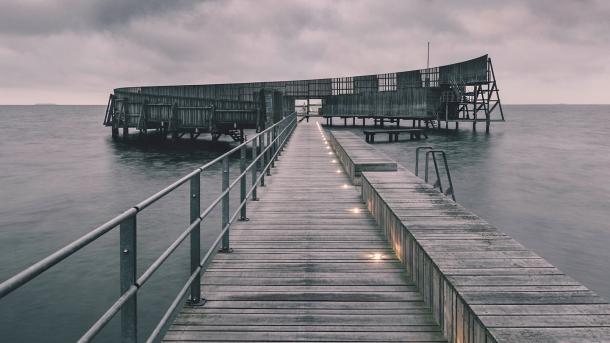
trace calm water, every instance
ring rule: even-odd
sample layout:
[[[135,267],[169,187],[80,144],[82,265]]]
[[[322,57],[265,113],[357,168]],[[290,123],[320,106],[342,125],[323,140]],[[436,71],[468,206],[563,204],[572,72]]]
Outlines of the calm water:
[[[610,200],[610,106],[506,106],[507,123],[492,125],[492,134],[474,133],[465,124],[458,132],[432,133],[425,143],[447,150],[458,201],[605,297],[610,298]],[[110,140],[110,131],[101,126],[104,106],[0,106],[0,261],[0,276],[3,280],[136,203],[177,178],[230,148],[229,141],[217,146],[204,142],[160,145],[127,144]],[[44,274],[35,281],[0,301],[0,341],[38,341],[59,342],[74,341],[118,296],[118,265],[117,232],[111,233]],[[183,189],[146,210],[138,219],[140,271],[157,257],[188,223],[187,190]],[[188,275],[188,252],[182,247],[140,292],[141,330],[148,334]],[[375,145],[412,170],[417,141]],[[206,204],[220,192],[218,169],[213,169],[201,181]],[[220,227],[215,215],[203,228],[206,246],[214,238]],[[115,341],[118,325],[116,320],[104,331],[101,341]]]

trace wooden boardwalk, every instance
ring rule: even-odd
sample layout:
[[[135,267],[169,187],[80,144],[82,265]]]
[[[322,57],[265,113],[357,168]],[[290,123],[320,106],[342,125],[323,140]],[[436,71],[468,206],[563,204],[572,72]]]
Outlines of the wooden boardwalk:
[[[196,341],[265,342],[315,341],[334,342],[446,342],[423,299],[387,243],[382,232],[364,206],[358,189],[354,187],[323,141],[315,121],[300,124],[268,181],[268,186],[260,192],[261,201],[250,204],[248,210],[250,221],[237,223],[231,230],[232,254],[218,254],[202,278],[202,292],[207,301],[204,307],[184,307],[163,339],[168,342]]]
[[[610,342],[610,303],[602,298],[484,220],[443,195],[405,169],[394,172],[364,172],[362,181],[365,197],[374,215],[386,225],[386,234],[401,253],[400,257],[412,273],[412,277],[429,302],[434,304],[433,313],[439,315],[450,340],[458,342],[484,342],[485,330],[489,332],[487,342],[519,342],[558,343]]]

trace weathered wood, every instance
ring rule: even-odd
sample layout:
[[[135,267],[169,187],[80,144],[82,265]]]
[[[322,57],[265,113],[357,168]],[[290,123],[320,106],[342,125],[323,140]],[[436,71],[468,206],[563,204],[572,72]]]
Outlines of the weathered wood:
[[[332,162],[337,156],[329,155],[316,122],[300,124],[271,176],[266,179],[267,187],[258,189],[259,201],[249,204],[248,222],[238,222],[231,227],[232,254],[217,254],[202,277],[202,295],[207,301],[204,307],[184,307],[163,339],[168,342],[185,341],[267,341],[446,342],[437,323],[414,282],[410,279],[363,203],[358,190],[351,185],[346,173],[336,173],[342,164]]]
[[[397,163],[386,155],[364,143],[360,138],[351,132],[347,131],[329,131],[328,137],[328,141],[336,153],[336,157],[347,173],[354,185],[360,184],[360,176],[363,171],[393,171],[397,170]]]
[[[369,143],[375,143],[375,134],[388,134],[388,142],[397,142],[400,133],[408,133],[410,137],[410,140],[421,140],[422,134],[425,138],[429,138],[428,137],[423,129],[396,129],[378,129],[362,130],[365,135],[365,141]]]
[[[520,244],[448,198],[433,189],[409,172],[400,167],[397,172],[366,172],[362,174],[362,193],[369,210],[381,225],[395,252],[411,273],[411,277],[423,295],[425,303],[431,306],[435,319],[442,323],[445,335],[452,342],[609,342],[610,304]]]

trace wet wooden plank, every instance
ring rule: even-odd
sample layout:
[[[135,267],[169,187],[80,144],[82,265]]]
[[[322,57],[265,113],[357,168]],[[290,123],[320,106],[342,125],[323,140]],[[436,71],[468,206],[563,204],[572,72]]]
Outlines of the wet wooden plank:
[[[231,229],[231,245],[234,250],[232,254],[218,254],[202,277],[202,295],[208,302],[202,307],[184,306],[165,336],[164,342],[203,341],[246,342],[344,341],[357,342],[447,342],[423,298],[362,201],[359,190],[352,186],[347,174],[336,172],[340,165],[331,161],[338,158],[329,154],[314,121],[300,125],[270,176],[266,178],[267,186],[259,189],[260,201],[248,204],[249,222],[237,222]],[[362,155],[360,159],[369,163],[377,162]]]
[[[363,172],[363,197],[376,220],[385,224],[382,228],[406,267],[412,271],[412,276],[427,302],[432,304],[433,316],[444,321],[443,329],[450,341],[469,342],[482,342],[487,328],[487,342],[610,342],[610,304],[575,280],[565,275],[551,264],[450,199],[433,190],[409,172],[400,168],[395,172]]]

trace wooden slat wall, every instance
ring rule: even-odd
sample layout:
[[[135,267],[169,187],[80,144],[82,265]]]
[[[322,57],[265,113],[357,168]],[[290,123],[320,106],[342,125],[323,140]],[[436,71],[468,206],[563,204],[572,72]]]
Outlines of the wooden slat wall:
[[[451,80],[468,84],[485,82],[487,78],[487,54],[474,59],[431,69],[440,71],[435,74],[440,79],[431,87],[424,86],[422,70],[406,71],[393,73],[365,75],[352,77],[334,78],[343,82],[333,82],[332,78],[304,80],[197,85],[155,86],[116,88],[114,94],[132,97],[134,93],[138,96],[159,96],[165,98],[175,98],[171,101],[183,103],[189,99],[204,99],[207,104],[213,104],[218,108],[231,108],[236,105],[235,101],[242,101],[256,103],[257,94],[262,90],[278,91],[293,101],[286,112],[294,111],[294,99],[324,99],[323,110],[326,116],[359,116],[400,117],[418,119],[435,119],[440,105],[440,86],[449,84]],[[379,77],[386,78],[390,75],[395,75],[395,87],[379,87]],[[249,106],[245,103],[237,106],[245,108]]]
[[[438,108],[440,93],[440,89],[432,88],[408,88],[395,91],[374,92],[366,93],[337,95],[327,99],[323,106],[323,116],[363,116],[372,117],[376,116],[385,117],[394,117],[420,119],[437,119],[434,110]]]
[[[451,79],[455,80],[459,83],[470,84],[475,84],[487,82],[487,70],[488,56],[485,55],[480,57],[459,63],[439,67],[439,83],[444,84],[449,84]]]

